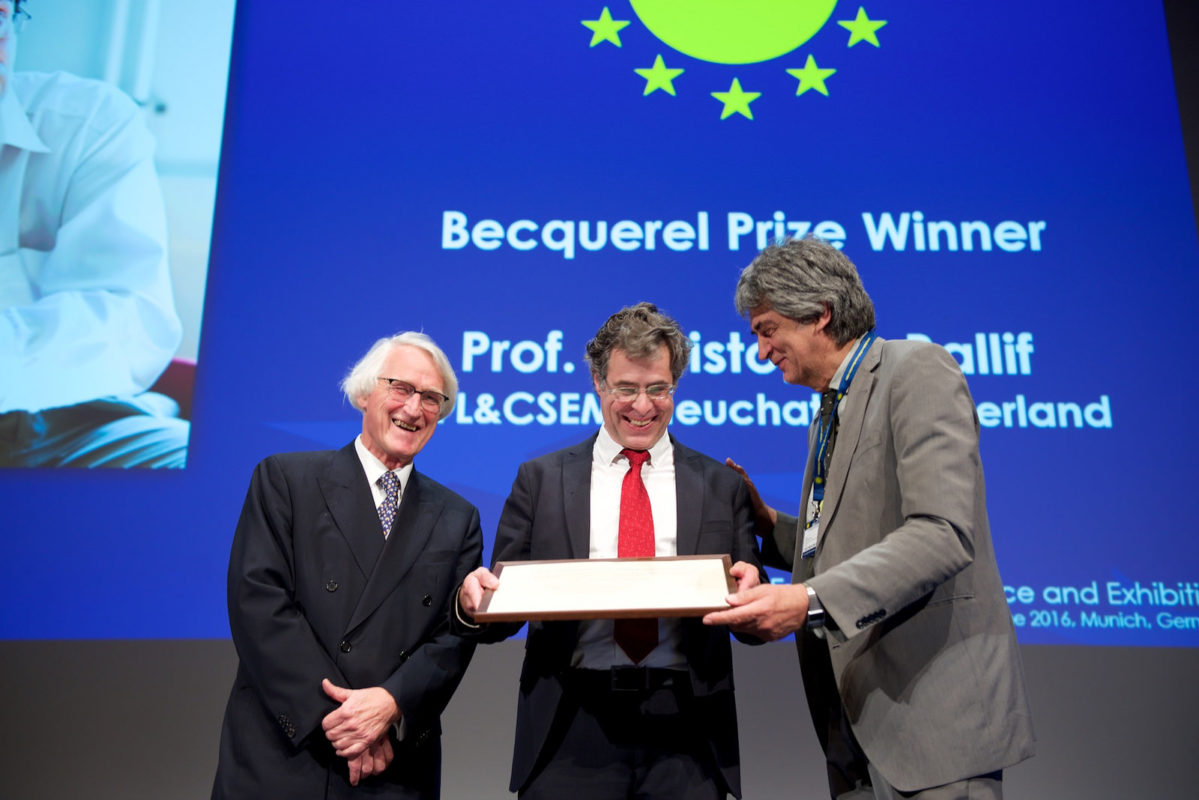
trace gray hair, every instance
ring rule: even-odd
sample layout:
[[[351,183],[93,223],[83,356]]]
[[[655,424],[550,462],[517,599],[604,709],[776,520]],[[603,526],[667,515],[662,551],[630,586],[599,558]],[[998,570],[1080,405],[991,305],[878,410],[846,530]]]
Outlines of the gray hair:
[[[374,390],[378,377],[388,377],[379,374],[384,364],[395,348],[405,346],[420,349],[431,356],[441,376],[444,394],[449,398],[440,412],[439,419],[444,419],[451,413],[455,403],[458,387],[456,376],[447,356],[428,335],[418,332],[403,332],[377,340],[367,353],[352,367],[341,383],[342,390],[351,404],[360,411],[364,410],[360,401]]]
[[[788,238],[766,248],[741,272],[735,294],[737,312],[748,319],[753,308],[766,307],[801,323],[813,323],[828,308],[831,314],[826,333],[840,347],[876,327],[873,303],[865,290],[854,264],[838,249],[817,237],[806,237],[801,239]]]
[[[662,345],[667,346],[670,356],[672,379],[676,384],[687,364],[692,344],[675,320],[659,311],[652,303],[643,302],[625,308],[609,317],[594,337],[586,345],[586,359],[594,379],[605,381],[612,351],[619,349],[630,358],[638,359],[653,356]]]

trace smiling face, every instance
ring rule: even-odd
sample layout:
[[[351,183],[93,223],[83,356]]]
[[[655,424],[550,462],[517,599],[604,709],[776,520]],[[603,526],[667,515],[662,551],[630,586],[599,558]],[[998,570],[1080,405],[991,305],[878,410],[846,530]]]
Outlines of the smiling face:
[[[823,331],[831,317],[827,308],[823,315],[814,322],[802,323],[785,316],[766,306],[759,306],[750,311],[750,325],[757,338],[760,360],[769,360],[778,367],[787,383],[803,385],[818,391],[826,389],[841,361],[837,346]]]
[[[611,387],[626,386],[641,389],[652,386],[673,384],[669,348],[663,343],[651,357],[632,359],[622,349],[613,349],[609,360],[606,379],[594,378],[595,388],[600,399],[605,430],[623,449],[648,450],[664,435],[673,412],[673,398],[669,394],[657,401],[651,400],[645,391],[639,391],[633,400],[624,400],[606,389]]]
[[[398,400],[385,382],[376,381],[373,390],[358,401],[363,413],[362,441],[367,450],[380,459],[389,471],[407,465],[432,437],[438,423],[438,412],[425,409],[422,405],[420,391],[431,390],[444,394],[445,390],[441,376],[432,357],[422,349],[402,345],[393,348],[377,377],[398,379],[413,385],[418,390],[405,400]]]

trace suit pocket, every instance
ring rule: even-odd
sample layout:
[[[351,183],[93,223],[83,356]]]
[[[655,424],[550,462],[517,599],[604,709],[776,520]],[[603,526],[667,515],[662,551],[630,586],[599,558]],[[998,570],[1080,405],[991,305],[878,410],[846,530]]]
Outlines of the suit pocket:
[[[935,596],[928,602],[926,607],[933,607],[950,604],[957,602],[971,601],[975,598],[973,594],[955,594],[939,597]]]
[[[886,441],[886,437],[877,432],[871,432],[874,434],[868,433],[864,434],[862,439],[859,442],[854,454],[856,458],[882,446]]]
[[[435,614],[443,614],[455,585],[455,568],[459,555],[457,550],[430,550],[421,554],[415,565],[413,574],[417,576],[413,585],[416,590],[414,600],[427,610]]]
[[[731,521],[725,520],[712,520],[701,524],[697,540],[696,552],[700,554],[722,554],[731,552],[733,544],[733,526]]]
[[[458,556],[458,552],[454,550],[437,550],[433,551],[427,551],[421,554],[418,559],[419,563],[429,566],[455,561]]]

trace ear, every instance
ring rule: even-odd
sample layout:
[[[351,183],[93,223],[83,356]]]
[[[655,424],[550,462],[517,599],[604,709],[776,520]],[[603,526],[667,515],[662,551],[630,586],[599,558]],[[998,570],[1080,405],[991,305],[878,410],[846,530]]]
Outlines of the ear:
[[[831,308],[827,302],[824,306],[824,310],[820,317],[815,321],[815,331],[820,332],[824,330],[831,320]]]
[[[592,374],[593,382],[594,387],[597,394],[602,399],[603,394],[602,387],[602,382],[598,374],[593,372]]]

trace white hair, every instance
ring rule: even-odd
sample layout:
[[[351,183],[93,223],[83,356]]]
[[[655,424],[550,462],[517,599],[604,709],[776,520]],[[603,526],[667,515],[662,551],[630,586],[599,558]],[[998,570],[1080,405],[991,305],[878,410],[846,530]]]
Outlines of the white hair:
[[[389,356],[396,347],[405,346],[417,348],[429,354],[433,360],[442,378],[443,393],[449,398],[440,412],[439,419],[444,419],[452,412],[456,399],[458,384],[454,371],[446,355],[428,335],[418,332],[403,332],[377,340],[367,353],[352,367],[341,383],[342,390],[352,406],[364,412],[364,398],[374,390],[379,377],[390,377],[379,374]]]

